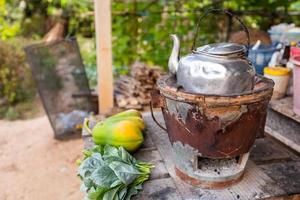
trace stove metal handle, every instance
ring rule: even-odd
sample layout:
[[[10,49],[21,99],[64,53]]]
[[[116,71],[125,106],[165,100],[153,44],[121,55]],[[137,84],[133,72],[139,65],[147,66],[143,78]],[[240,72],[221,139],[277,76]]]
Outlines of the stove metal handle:
[[[167,132],[167,129],[160,124],[157,120],[154,115],[153,110],[152,100],[151,99],[149,105],[150,107],[151,115],[155,123],[162,129]]]

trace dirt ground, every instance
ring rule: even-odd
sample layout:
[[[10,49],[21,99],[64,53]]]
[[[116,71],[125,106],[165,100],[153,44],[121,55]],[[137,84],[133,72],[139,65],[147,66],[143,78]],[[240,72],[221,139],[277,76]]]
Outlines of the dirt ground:
[[[63,200],[76,200],[83,199],[83,193],[79,191],[80,181],[76,175],[77,166],[74,162],[80,157],[83,146],[81,139],[74,139],[66,141],[58,141],[53,138],[53,132],[46,116],[26,120],[10,121],[0,120],[0,199],[3,200]]]

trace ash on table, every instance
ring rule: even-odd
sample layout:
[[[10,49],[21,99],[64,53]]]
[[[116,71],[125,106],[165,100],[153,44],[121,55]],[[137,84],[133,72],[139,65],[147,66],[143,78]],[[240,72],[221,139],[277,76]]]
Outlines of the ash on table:
[[[219,175],[229,175],[235,172],[240,169],[236,159],[235,158],[227,159],[211,159],[198,157],[198,173],[204,174]]]
[[[131,66],[131,70],[129,75],[123,75],[117,78],[114,84],[114,93],[116,104],[119,108],[131,109],[131,108],[135,109],[144,110],[146,106],[147,108],[150,100],[150,93],[153,88],[156,84],[156,80],[164,73],[162,69],[158,67],[151,67],[145,64],[137,62]]]

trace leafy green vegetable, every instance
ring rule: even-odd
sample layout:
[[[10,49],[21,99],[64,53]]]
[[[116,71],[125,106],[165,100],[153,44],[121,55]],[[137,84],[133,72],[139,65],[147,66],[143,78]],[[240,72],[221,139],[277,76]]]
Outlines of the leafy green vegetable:
[[[81,176],[83,177],[91,175],[91,171],[92,172],[96,169],[103,164],[103,160],[102,159],[101,154],[98,153],[94,153],[90,158],[83,161],[79,168],[80,177]]]
[[[91,179],[96,185],[101,186],[109,187],[115,182],[119,179],[118,178],[114,172],[110,167],[106,165],[102,165],[93,172],[91,176]]]
[[[110,164],[109,165],[109,166],[117,176],[124,184],[128,185],[132,183],[140,174],[142,174],[136,167],[128,164],[116,161],[115,161]]]
[[[84,159],[80,163],[78,171],[78,175],[83,181],[81,189],[87,193],[86,198],[88,200],[129,200],[141,190],[143,182],[149,179],[151,170],[154,166],[152,164],[139,161],[132,156],[122,147],[119,148],[107,145],[103,146],[97,145],[92,149],[84,151]]]

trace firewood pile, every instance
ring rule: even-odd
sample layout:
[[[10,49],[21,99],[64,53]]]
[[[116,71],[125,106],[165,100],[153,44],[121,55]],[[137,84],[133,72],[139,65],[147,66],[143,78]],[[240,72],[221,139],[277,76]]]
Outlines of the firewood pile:
[[[130,75],[123,75],[117,78],[114,83],[114,92],[115,100],[117,107],[127,109],[133,109],[144,110],[148,107],[150,99],[150,94],[151,90],[155,87],[156,81],[163,73],[162,69],[155,67],[150,67],[145,64],[139,62],[135,62],[131,67]]]
[[[253,45],[259,40],[263,43],[261,44],[271,44],[271,40],[267,32],[261,30],[255,29],[249,29],[250,36],[250,44]],[[246,35],[244,31],[238,31],[240,32],[235,32],[230,35],[229,41],[232,42],[241,44],[245,44],[246,46]]]

